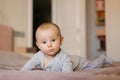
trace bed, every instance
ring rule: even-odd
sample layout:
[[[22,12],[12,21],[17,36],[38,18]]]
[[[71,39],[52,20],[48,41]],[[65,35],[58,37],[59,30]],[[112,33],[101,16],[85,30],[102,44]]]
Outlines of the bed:
[[[104,68],[97,69],[87,70],[83,70],[79,72],[72,72],[68,73],[58,72],[50,72],[38,70],[28,71],[20,71],[21,67],[30,59],[30,57],[23,55],[17,53],[13,51],[13,36],[14,38],[13,30],[12,28],[7,26],[1,25],[0,26],[0,37],[1,35],[0,44],[0,80],[120,80],[120,62],[115,62],[115,63],[111,65],[106,64],[102,67]],[[76,57],[74,55],[73,59],[76,64],[78,63],[78,61]]]
[[[21,68],[30,57],[25,56],[14,52],[8,51],[0,51],[0,80],[120,80],[120,62],[115,62],[114,64],[110,65],[107,64],[102,67],[104,68],[97,69],[87,70],[83,70],[79,72],[72,72],[68,73],[58,72],[50,72],[38,70],[28,71],[20,71]]]
[[[0,50],[11,51],[13,51],[14,43],[14,31],[11,26],[4,25],[0,24]]]

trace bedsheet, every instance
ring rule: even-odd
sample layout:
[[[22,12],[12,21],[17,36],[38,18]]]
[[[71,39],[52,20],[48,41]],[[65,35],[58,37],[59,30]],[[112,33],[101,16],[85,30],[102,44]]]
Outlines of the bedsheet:
[[[3,71],[1,72],[0,70],[0,80],[120,80],[120,66],[119,68],[117,67],[113,68],[113,67],[111,68],[105,68],[99,69],[89,70],[85,70],[78,72],[71,72],[67,73],[59,72],[50,72],[37,70],[31,71],[17,71],[9,70]]]

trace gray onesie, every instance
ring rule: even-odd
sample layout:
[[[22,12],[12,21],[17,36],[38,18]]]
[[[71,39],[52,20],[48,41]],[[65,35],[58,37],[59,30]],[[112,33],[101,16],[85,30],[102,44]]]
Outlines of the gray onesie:
[[[35,54],[23,67],[21,70],[24,71],[28,71],[33,69],[34,68],[39,67],[43,70],[45,71],[58,72],[72,72],[73,70],[72,66],[72,62],[70,56],[62,50],[55,56],[55,58],[50,61],[47,67],[45,67],[43,62],[44,62],[45,55],[43,55],[45,54],[40,51]]]
[[[73,56],[69,55],[61,49],[61,51],[56,55],[54,59],[53,59],[49,62],[48,66],[45,67],[44,64],[44,60],[45,56],[44,53],[43,53],[40,51],[35,54],[22,68],[21,70],[24,71],[29,71],[33,69],[33,68],[37,68],[38,67],[45,71],[56,72],[67,72],[78,71],[82,70],[89,69],[101,68],[104,63],[107,63],[112,64],[112,59],[107,57],[103,55],[99,57],[93,61],[88,60],[79,56],[71,55]]]

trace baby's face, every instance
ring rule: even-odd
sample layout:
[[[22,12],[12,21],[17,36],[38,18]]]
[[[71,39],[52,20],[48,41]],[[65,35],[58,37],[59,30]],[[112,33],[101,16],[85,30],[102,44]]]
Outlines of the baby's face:
[[[52,28],[49,29],[41,30],[38,31],[37,36],[37,42],[36,43],[39,49],[44,53],[50,56],[55,56],[58,51],[59,51],[61,44],[63,40],[62,39],[64,38],[61,38],[56,29]]]

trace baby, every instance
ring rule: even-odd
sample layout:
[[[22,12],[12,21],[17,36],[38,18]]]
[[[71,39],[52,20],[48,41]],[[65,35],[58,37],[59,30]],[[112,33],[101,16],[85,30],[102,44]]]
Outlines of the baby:
[[[46,22],[46,23],[41,24],[36,31],[36,44],[39,49],[40,49],[27,63],[23,66],[21,70],[24,71],[28,71],[32,70],[39,69],[46,71],[55,72],[69,72],[78,71],[86,69],[91,69],[103,67],[101,66],[105,63],[112,63],[111,59],[110,59],[105,56],[101,56],[95,60],[93,61],[89,61],[84,58],[78,57],[79,61],[76,66],[74,66],[75,64],[72,58],[62,49],[61,48],[62,43],[64,38],[63,37],[61,34],[60,28],[55,24],[50,22]]]
[[[36,32],[36,41],[37,39],[36,43],[37,47],[41,50],[37,52],[23,67],[22,70],[27,71],[31,70],[38,67],[45,71],[61,72],[69,72],[73,71],[72,67],[72,63],[71,59],[67,53],[63,51],[60,47],[61,46],[63,41],[63,36],[62,38],[61,32],[59,28],[56,24],[52,23],[51,23],[47,22],[49,23],[44,23],[39,26]]]

